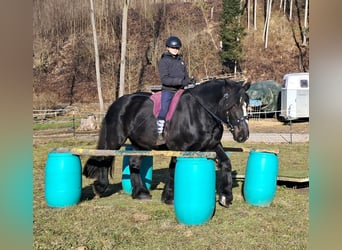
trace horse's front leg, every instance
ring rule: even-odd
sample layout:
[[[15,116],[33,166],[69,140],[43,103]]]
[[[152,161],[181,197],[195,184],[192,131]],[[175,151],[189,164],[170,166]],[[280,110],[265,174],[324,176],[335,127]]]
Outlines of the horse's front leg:
[[[165,185],[163,190],[161,199],[165,204],[172,205],[174,204],[174,180],[176,161],[177,157],[172,157],[169,164],[169,176],[168,181]]]
[[[144,156],[131,156],[129,161],[130,175],[132,187],[132,198],[135,199],[151,199],[151,196],[149,191],[143,182],[140,173],[140,168],[143,157]]]
[[[109,157],[99,156],[91,156],[87,161],[84,168],[83,173],[87,178],[96,178],[92,186],[95,194],[96,195],[101,197],[103,195],[107,188],[109,184],[108,174],[111,172],[113,160],[114,160],[114,157],[110,156]]]
[[[233,186],[231,161],[230,160],[224,151],[222,145],[219,145],[216,150],[217,158],[221,176],[220,180],[219,193],[219,204],[223,206],[228,208],[231,203],[232,203],[233,199],[232,186]]]

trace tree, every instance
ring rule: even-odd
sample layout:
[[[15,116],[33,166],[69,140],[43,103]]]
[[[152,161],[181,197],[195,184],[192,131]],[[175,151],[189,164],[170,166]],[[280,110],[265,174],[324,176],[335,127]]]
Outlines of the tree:
[[[265,20],[264,31],[263,35],[264,47],[266,49],[268,45],[268,35],[270,20],[271,16],[272,0],[267,0],[266,19],[265,17]]]
[[[241,9],[240,4],[240,0],[223,0],[223,11],[221,15],[221,43],[221,60],[224,66],[226,66],[229,70],[229,72],[237,73],[237,67],[241,71],[239,64],[243,59],[243,49],[242,40],[246,35],[244,29],[240,23]]]
[[[305,0],[305,7],[304,22],[303,40],[302,45],[306,46],[306,41],[308,28],[307,24],[308,12],[308,0]]]
[[[293,1],[291,0],[290,1],[290,5],[289,16],[289,20],[292,20],[292,11],[293,7],[292,9],[293,5]]]
[[[119,93],[119,97],[123,95],[124,95],[124,91],[125,73],[125,60],[126,54],[127,34],[127,27],[128,9],[130,1],[131,0],[124,0],[123,12],[122,23],[122,32],[121,47],[121,51],[120,70],[120,74]]]
[[[250,30],[250,0],[247,0],[247,29]]]
[[[96,75],[97,83],[98,95],[99,99],[100,111],[101,115],[104,114],[104,106],[103,101],[101,84],[100,75],[99,57],[98,48],[97,37],[96,33],[96,29],[94,13],[94,9],[93,0],[90,0],[91,15],[91,19],[93,34],[94,43],[95,55],[95,59]]]
[[[254,4],[253,7],[254,7],[253,11],[254,17],[253,18],[254,26],[254,30],[257,30],[257,25],[255,24],[257,24],[256,20],[257,10],[257,0],[254,0]]]

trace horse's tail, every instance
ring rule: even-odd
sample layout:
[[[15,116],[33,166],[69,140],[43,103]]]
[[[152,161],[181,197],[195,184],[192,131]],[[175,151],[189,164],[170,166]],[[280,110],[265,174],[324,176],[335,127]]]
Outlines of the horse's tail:
[[[107,172],[112,178],[112,172],[114,172],[112,164],[114,157],[93,156],[92,156],[87,161],[84,167],[83,171],[83,175],[88,178],[95,178],[104,177],[102,171],[106,168],[105,172]]]
[[[111,176],[109,177],[113,177],[113,168],[112,164],[115,158],[114,156],[91,156],[87,161],[84,167],[83,174],[88,178],[97,178],[104,177],[102,171],[103,173],[102,168],[107,168],[107,173]],[[107,139],[107,126],[104,118],[102,122],[97,149],[111,149],[107,142],[106,137]]]

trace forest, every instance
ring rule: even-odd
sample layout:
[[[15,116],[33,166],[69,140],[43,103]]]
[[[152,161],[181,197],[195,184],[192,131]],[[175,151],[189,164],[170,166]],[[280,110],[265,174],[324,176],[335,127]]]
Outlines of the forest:
[[[120,69],[124,58],[125,65],[122,77],[124,94],[140,91],[150,91],[151,85],[160,85],[157,66],[160,56],[165,49],[165,41],[169,35],[176,35],[181,39],[183,45],[181,51],[187,64],[189,74],[197,80],[228,75],[232,77],[247,79],[253,83],[266,80],[273,80],[281,84],[283,74],[295,72],[309,72],[309,0],[241,0],[238,21],[246,35],[241,39],[242,51],[238,72],[231,72],[222,64],[222,17],[224,2],[237,0],[122,0],[116,1],[104,0],[33,0],[33,109],[53,108],[60,105],[71,105],[75,103],[98,103],[98,83],[100,79],[103,99],[107,104],[119,97]],[[94,35],[91,14],[93,14],[97,43],[98,55],[96,55]],[[125,5],[127,9],[127,26],[123,26]],[[126,43],[125,53],[122,60],[122,41]],[[96,56],[98,56],[99,75],[96,70]],[[127,38],[123,39],[123,30],[127,31]],[[94,11],[90,11],[92,2]]]

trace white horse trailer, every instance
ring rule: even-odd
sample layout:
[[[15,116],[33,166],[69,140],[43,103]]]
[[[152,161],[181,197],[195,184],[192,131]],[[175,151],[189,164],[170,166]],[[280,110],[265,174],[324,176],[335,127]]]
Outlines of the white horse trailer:
[[[301,118],[309,118],[309,73],[292,73],[284,75],[283,80],[281,91],[281,96],[280,119],[285,121],[294,120]]]

